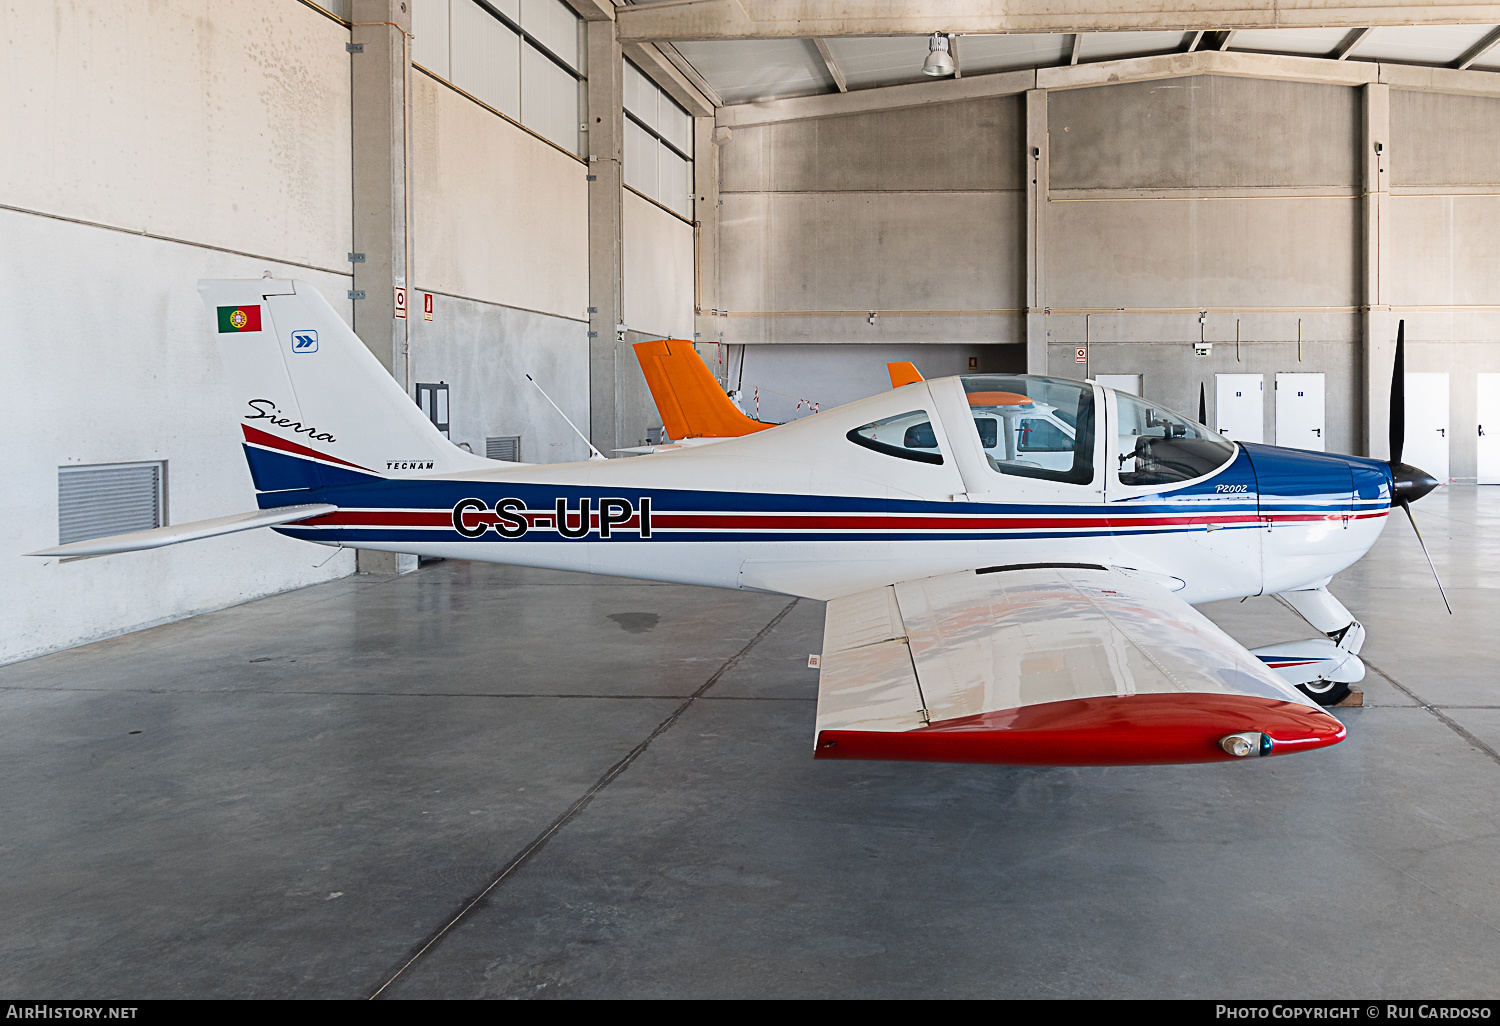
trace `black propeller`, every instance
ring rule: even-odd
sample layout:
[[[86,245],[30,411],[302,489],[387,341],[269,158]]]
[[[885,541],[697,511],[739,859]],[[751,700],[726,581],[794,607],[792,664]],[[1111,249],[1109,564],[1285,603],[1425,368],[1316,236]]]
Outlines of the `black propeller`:
[[[1388,419],[1390,464],[1393,482],[1393,501],[1404,509],[1431,569],[1447,610],[1451,615],[1452,611],[1437,572],[1415,520],[1410,504],[1431,492],[1439,483],[1433,476],[1417,468],[1401,462],[1404,444],[1405,426],[1404,319],[1398,325]]]
[[[1198,413],[1198,422],[1206,426],[1207,421],[1206,414],[1206,387],[1204,383],[1200,383],[1200,393]]]

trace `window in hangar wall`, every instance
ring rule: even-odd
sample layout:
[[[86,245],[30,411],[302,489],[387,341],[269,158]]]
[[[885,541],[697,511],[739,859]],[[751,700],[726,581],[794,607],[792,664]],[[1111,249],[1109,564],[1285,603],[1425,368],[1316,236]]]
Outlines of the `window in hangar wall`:
[[[586,119],[585,48],[581,39],[583,21],[559,0],[412,0],[412,63],[457,87],[534,132],[574,154],[583,155],[586,149],[581,126]]]
[[[672,210],[687,219],[691,219],[694,184],[693,163],[693,118],[634,65],[627,61],[624,68],[625,145],[623,175],[628,187]]]

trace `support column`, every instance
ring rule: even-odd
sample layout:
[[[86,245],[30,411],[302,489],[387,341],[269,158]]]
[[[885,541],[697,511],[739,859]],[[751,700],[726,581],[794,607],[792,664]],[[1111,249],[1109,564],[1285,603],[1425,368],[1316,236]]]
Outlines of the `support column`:
[[[625,355],[633,359],[616,327],[624,323],[623,298],[623,58],[614,20],[586,22],[589,76],[587,81],[589,176],[589,355],[590,439],[601,452],[636,443],[623,441],[619,401],[619,362]]]
[[[1026,275],[1025,292],[1026,316],[1027,374],[1048,374],[1048,318],[1046,314],[1045,265],[1045,208],[1048,178],[1048,112],[1047,91],[1042,88],[1026,91],[1025,143],[1024,167],[1027,175],[1026,190]]]
[[[723,344],[719,281],[720,169],[720,146],[729,139],[730,129],[717,129],[714,116],[694,117],[695,237],[696,246],[695,289],[695,341],[706,346]],[[722,367],[727,375],[728,363],[726,358]],[[717,362],[710,360],[708,365],[715,366]]]
[[[351,38],[351,90],[353,237],[354,332],[410,395],[408,319],[396,317],[396,289],[406,290],[410,263],[408,151],[411,17],[407,0],[353,0]],[[417,559],[411,555],[362,550],[357,552],[357,569],[366,573],[401,573],[416,569]]]
[[[1391,378],[1396,323],[1390,309],[1390,249],[1389,242],[1390,210],[1389,178],[1390,156],[1390,104],[1388,84],[1363,85],[1362,176],[1362,317],[1363,425],[1360,453],[1383,459],[1389,457],[1388,433]]]

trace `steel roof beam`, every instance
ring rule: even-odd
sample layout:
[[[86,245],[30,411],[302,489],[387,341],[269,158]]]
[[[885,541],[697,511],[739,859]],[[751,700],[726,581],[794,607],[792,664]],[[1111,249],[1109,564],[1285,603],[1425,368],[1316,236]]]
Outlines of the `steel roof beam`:
[[[1013,0],[1006,4],[984,4],[968,0],[917,0],[896,5],[884,0],[683,0],[618,8],[614,14],[622,41],[748,39],[924,35],[937,31],[952,34],[1074,34],[1084,32],[1170,31],[1184,32],[1292,28],[1366,28],[1383,26],[1500,24],[1500,3],[1387,4],[1365,0],[1323,0],[1316,4],[1248,4],[1241,0]]]
[[[1489,33],[1460,57],[1452,67],[1457,70],[1466,70],[1481,57],[1500,44],[1500,26]]]
[[[1372,27],[1363,27],[1350,31],[1328,56],[1332,59],[1341,61],[1346,59],[1352,52],[1372,31]]]
[[[830,49],[824,39],[820,37],[814,37],[812,41],[829,75],[840,94],[848,91],[847,83],[844,75],[834,58]]]

